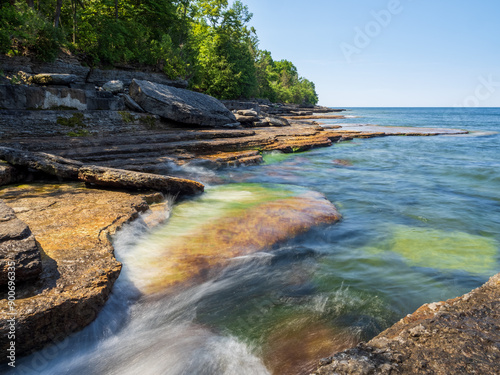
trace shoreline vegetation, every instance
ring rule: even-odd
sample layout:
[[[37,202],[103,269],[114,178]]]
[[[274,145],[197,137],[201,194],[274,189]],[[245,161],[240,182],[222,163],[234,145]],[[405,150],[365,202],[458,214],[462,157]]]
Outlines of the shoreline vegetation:
[[[190,89],[222,99],[236,99],[259,98],[277,102],[293,103],[311,106],[319,102],[314,83],[300,76],[294,64],[287,60],[274,60],[270,52],[259,48],[259,40],[255,29],[250,26],[252,15],[246,5],[239,1],[230,4],[228,0],[185,0],[169,1],[149,0],[138,2],[127,0],[117,0],[113,3],[103,1],[89,2],[74,1],[68,2],[52,2],[12,0],[0,3],[0,54],[11,56],[31,56],[42,62],[52,62],[59,56],[62,49],[75,56],[85,65],[94,68],[120,68],[161,72],[173,80],[188,80]]]

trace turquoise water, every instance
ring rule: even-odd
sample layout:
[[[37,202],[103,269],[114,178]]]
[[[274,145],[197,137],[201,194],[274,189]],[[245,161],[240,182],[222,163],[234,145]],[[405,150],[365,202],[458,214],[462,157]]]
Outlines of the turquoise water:
[[[382,125],[457,128],[471,131],[471,135],[426,137],[389,137],[350,141],[300,154],[266,156],[266,165],[226,169],[216,173],[225,184],[239,183],[307,189],[322,193],[335,204],[343,216],[342,222],[317,228],[257,254],[237,260],[209,279],[187,289],[153,298],[142,298],[131,291],[133,275],[127,261],[109,303],[93,325],[61,344],[53,358],[31,356],[21,362],[25,373],[64,374],[82,373],[91,374],[229,374],[306,373],[319,358],[374,336],[423,304],[455,297],[479,286],[500,270],[500,118],[500,109],[380,108],[351,108],[346,120],[324,120],[328,124],[375,124]],[[128,227],[116,240],[117,254],[120,260],[131,259],[142,251],[148,251],[148,234],[139,222]],[[210,182],[213,172],[194,176],[209,183],[209,189],[219,189]],[[312,354],[301,357],[306,348],[311,348]],[[293,363],[293,369],[286,368],[286,363]],[[333,348],[325,353],[325,345]]]

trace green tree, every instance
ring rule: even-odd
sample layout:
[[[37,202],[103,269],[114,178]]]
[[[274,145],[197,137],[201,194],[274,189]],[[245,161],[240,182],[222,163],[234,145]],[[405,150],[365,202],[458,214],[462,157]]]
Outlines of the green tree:
[[[299,76],[297,69],[289,60],[274,61],[269,51],[259,50],[256,30],[249,26],[252,16],[248,8],[240,0],[231,4],[228,0],[8,0],[0,0],[0,53],[13,55],[34,54],[37,58],[48,61],[56,57],[61,47],[67,47],[83,56],[90,65],[112,65],[120,63],[135,63],[144,64],[163,70],[170,78],[188,78],[193,89],[224,99],[258,97],[276,101],[312,104],[317,102],[317,95],[313,83]]]
[[[247,25],[252,16],[247,7],[237,0],[230,8],[226,1],[219,0],[199,1],[197,3],[197,13],[198,21],[193,30],[193,40],[197,47],[197,68],[193,88],[224,99],[228,99],[251,96],[256,90],[257,82],[253,51],[253,31]]]

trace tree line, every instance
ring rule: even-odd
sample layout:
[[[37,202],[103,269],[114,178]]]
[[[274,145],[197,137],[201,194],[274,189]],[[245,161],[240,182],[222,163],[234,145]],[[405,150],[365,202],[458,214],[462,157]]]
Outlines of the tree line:
[[[131,63],[147,65],[162,70],[172,79],[181,78],[189,80],[191,89],[223,99],[252,98],[263,98],[271,101],[302,104],[317,104],[318,98],[313,82],[299,76],[297,69],[289,60],[275,61],[269,51],[259,49],[259,42],[255,29],[249,25],[252,16],[247,6],[240,1],[231,2],[226,0],[0,0],[0,53],[11,55],[33,55],[44,62],[56,59],[62,47],[80,56],[91,66],[112,66],[116,64]]]

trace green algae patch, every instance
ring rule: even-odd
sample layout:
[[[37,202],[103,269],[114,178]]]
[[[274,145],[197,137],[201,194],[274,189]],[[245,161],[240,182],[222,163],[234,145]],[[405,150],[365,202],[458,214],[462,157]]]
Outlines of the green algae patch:
[[[498,243],[494,239],[457,231],[445,231],[434,229],[418,227],[396,226],[393,231],[392,238],[387,242],[386,246],[369,248],[371,252],[391,251],[400,255],[409,266],[422,267],[454,271],[465,271],[470,273],[487,275],[497,271]]]
[[[266,152],[262,154],[264,162],[265,165],[276,164],[286,160],[292,156],[294,154],[279,152],[281,151],[274,151],[270,152]]]

